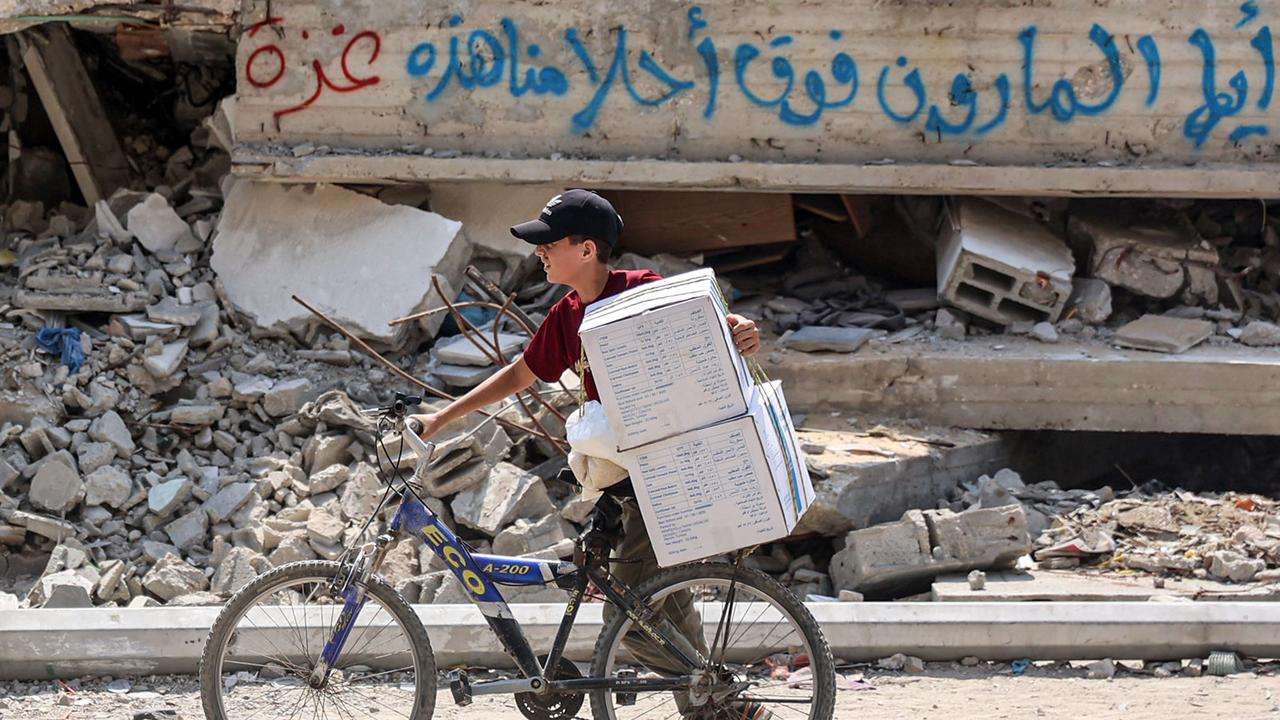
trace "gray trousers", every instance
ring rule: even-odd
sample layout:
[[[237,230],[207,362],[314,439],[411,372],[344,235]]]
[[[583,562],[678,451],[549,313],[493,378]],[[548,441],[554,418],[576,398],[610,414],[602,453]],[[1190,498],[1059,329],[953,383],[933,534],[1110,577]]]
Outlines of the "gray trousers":
[[[632,561],[611,565],[611,573],[623,583],[632,588],[656,574],[660,570],[638,506],[632,498],[620,503],[623,509],[622,522],[623,538],[613,553],[614,559]],[[686,589],[668,595],[661,610],[662,615],[676,628],[705,656],[708,652],[700,615],[695,608],[692,593]],[[683,672],[662,648],[637,629],[632,628],[623,639],[623,644],[636,660],[648,668],[659,673],[675,675]],[[610,603],[605,603],[604,619],[606,623],[619,611]],[[677,703],[683,707],[682,697],[677,693]]]

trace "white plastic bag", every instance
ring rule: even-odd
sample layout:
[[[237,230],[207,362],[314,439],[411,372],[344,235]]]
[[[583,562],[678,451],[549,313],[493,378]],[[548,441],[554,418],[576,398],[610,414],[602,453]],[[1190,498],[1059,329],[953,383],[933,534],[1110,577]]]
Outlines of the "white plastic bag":
[[[583,497],[589,499],[600,495],[602,490],[625,479],[629,473],[622,464],[624,460],[619,453],[603,407],[601,403],[595,400],[586,402],[566,419],[566,438],[571,448],[568,462],[576,477],[583,487]]]

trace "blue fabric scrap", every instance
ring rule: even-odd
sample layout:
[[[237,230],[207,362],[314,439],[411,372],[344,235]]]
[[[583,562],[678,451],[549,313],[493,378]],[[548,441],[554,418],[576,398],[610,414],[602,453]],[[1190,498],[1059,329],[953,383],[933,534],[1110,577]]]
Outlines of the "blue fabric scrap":
[[[48,353],[60,355],[61,362],[68,367],[71,374],[75,374],[85,361],[85,357],[81,340],[81,331],[76,328],[57,328],[45,326],[38,331],[36,337],[37,344]]]

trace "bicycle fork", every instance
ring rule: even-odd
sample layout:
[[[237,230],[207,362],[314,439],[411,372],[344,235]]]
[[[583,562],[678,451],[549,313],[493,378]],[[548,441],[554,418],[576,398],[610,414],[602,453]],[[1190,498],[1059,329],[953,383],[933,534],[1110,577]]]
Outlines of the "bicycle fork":
[[[393,539],[392,535],[383,533],[376,538],[373,544],[372,554],[367,554],[368,544],[351,563],[351,572],[346,575],[340,587],[334,587],[344,600],[343,609],[331,629],[329,638],[326,642],[319,660],[308,678],[308,684],[314,688],[323,687],[337,662],[360,613],[368,598],[362,582],[373,574],[381,564]],[[370,560],[364,562],[367,555]]]

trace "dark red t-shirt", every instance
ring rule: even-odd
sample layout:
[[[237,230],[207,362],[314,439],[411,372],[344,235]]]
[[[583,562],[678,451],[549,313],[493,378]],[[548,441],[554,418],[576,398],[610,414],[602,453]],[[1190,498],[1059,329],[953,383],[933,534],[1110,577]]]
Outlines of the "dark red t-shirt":
[[[557,382],[565,371],[576,366],[582,353],[578,332],[584,316],[586,306],[575,289],[554,305],[525,350],[523,357],[528,367],[539,379],[549,383]],[[650,270],[622,271],[613,269],[610,273],[599,299],[610,297],[633,287],[662,279],[660,275]],[[585,376],[586,395],[589,400],[600,400],[589,369]]]

